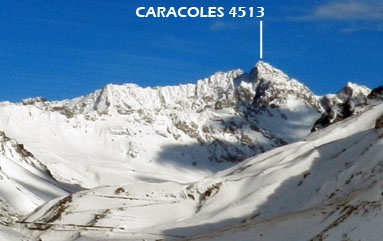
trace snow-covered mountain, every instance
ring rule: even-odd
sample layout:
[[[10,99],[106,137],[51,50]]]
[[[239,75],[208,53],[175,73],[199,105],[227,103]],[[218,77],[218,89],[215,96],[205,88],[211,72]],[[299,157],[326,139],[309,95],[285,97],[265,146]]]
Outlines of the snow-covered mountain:
[[[155,178],[159,180],[194,181],[230,166],[252,156],[282,145],[299,140],[308,134],[314,122],[320,116],[317,98],[302,84],[265,63],[259,62],[248,75],[239,70],[217,73],[212,76],[187,85],[152,88],[142,88],[132,84],[118,85],[107,85],[102,89],[83,97],[59,102],[49,102],[41,98],[24,100],[21,104],[3,104],[0,108],[0,115],[7,117],[0,119],[1,129],[8,135],[25,145],[34,156],[45,164],[55,178],[63,182],[78,184],[87,188],[136,180],[154,179],[151,170],[156,172]],[[117,166],[119,178],[115,179]],[[183,171],[177,172],[175,168]],[[65,173],[71,173],[68,177]]]
[[[259,61],[248,74],[238,70],[217,73],[194,84],[151,88],[142,88],[133,84],[109,85],[86,96],[64,101],[48,101],[43,98],[26,99],[19,103],[0,103],[0,142],[1,146],[0,181],[0,238],[7,240],[151,240],[165,239],[210,240],[290,240],[375,240],[381,233],[377,228],[380,222],[381,182],[383,119],[382,91],[378,88],[373,90],[350,82],[335,95],[316,96],[301,83],[266,63]],[[372,235],[368,231],[372,229],[378,230]]]

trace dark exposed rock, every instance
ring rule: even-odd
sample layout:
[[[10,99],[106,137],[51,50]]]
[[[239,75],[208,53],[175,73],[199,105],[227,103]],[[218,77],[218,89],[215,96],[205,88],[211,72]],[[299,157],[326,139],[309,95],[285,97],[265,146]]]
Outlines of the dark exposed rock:
[[[370,94],[367,97],[368,99],[383,100],[383,86],[380,86],[372,90]]]
[[[360,112],[367,105],[372,104],[367,100],[373,98],[378,98],[375,96],[379,96],[380,91],[383,91],[383,88],[377,88],[372,91],[368,94],[368,88],[363,86],[359,86],[351,83],[347,83],[345,87],[335,95],[327,95],[321,98],[320,103],[323,109],[326,110],[318,120],[314,124],[311,130],[311,132],[324,128],[332,124],[350,117],[355,114]]]
[[[375,124],[375,128],[378,129],[382,128],[383,126],[383,115],[381,116],[376,120]]]
[[[355,113],[355,111],[354,104],[350,101],[346,101],[345,103],[341,103],[328,108],[326,112],[322,114],[322,115],[314,124],[311,130],[311,132],[313,132],[317,130],[322,129],[332,124],[350,117],[351,116]]]
[[[45,98],[41,97],[35,97],[37,98],[33,98],[23,99],[22,102],[23,105],[33,105],[37,103],[43,103],[48,101]]]

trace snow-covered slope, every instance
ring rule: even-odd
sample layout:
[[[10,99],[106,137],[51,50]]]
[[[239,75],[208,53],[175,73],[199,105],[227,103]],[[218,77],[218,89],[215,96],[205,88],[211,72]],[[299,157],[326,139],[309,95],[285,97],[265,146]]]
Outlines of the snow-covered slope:
[[[212,234],[204,235],[194,240],[233,240],[236,235],[241,235],[241,240],[380,240],[382,233],[380,227],[382,219],[382,211],[381,207],[383,200],[382,189],[383,153],[383,131],[379,125],[383,114],[383,105],[379,105],[360,115],[332,126],[311,136],[305,141],[295,143],[285,147],[279,148],[244,162],[220,174],[225,180],[248,182],[254,183],[253,187],[249,185],[243,187],[249,191],[238,199],[246,205],[235,205],[229,201],[227,206],[236,208],[235,215],[250,214],[247,219],[241,219],[242,223],[237,226]],[[231,208],[225,207],[224,212],[218,212],[220,217]],[[213,198],[221,199],[218,194]]]
[[[27,150],[20,144],[8,137],[4,132],[0,131],[0,240],[21,240],[21,235],[12,228],[19,219],[24,215],[32,211],[49,200],[68,195],[70,193],[81,190],[82,188],[59,182],[52,177],[48,169]]]
[[[39,206],[49,200],[69,194],[69,192],[78,191],[80,188],[57,182],[50,174],[48,169],[40,162],[27,150],[20,144],[6,136],[4,132],[0,132],[0,198],[2,204],[7,203],[15,209],[18,213],[24,214],[32,211]]]
[[[217,73],[194,84],[149,88],[142,88],[133,84],[109,85],[89,95],[70,100],[50,102],[42,98],[27,99],[19,103],[0,103],[0,239],[9,240],[156,240],[160,239],[233,240],[235,236],[245,240],[353,240],[377,224],[380,212],[380,177],[382,146],[383,106],[379,105],[382,91],[378,88],[371,92],[368,88],[349,83],[335,95],[315,96],[307,87],[266,63],[259,61],[248,74],[238,70]],[[375,220],[370,224],[364,220]]]
[[[383,129],[379,126],[383,115],[383,105],[378,105],[357,116],[352,117],[311,135],[305,140],[277,148],[244,161],[228,169],[194,183],[180,184],[172,182],[158,183],[146,183],[101,187],[78,193],[50,202],[23,219],[22,223],[34,231],[32,236],[44,240],[51,240],[65,229],[65,235],[53,240],[148,240],[188,238],[187,240],[233,240],[237,238],[244,240],[343,240],[378,240],[383,233],[379,229],[382,219],[381,205],[383,201],[382,191],[383,153]]]

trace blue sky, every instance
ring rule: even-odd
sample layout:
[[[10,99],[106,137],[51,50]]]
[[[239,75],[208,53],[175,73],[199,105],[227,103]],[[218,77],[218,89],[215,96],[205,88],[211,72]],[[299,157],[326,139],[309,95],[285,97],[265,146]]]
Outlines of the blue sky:
[[[259,21],[263,20],[264,32],[263,61],[267,62],[307,85],[316,94],[334,93],[349,81],[365,85],[372,88],[382,84],[383,56],[383,2],[375,0],[358,1],[354,0],[310,1],[297,0],[221,1],[192,0],[166,1],[127,1],[75,0],[57,1],[29,0],[9,1],[0,1],[0,84],[0,101],[7,100],[17,102],[24,98],[42,96],[50,100],[58,100],[80,96],[101,88],[107,84],[135,83],[144,87],[193,83],[216,72],[240,68],[248,72],[259,59]],[[141,6],[148,7],[152,6],[179,7],[184,6],[207,7],[212,6],[225,8],[225,18],[137,18],[136,9]],[[265,15],[262,19],[256,18],[233,18],[228,14],[229,8],[238,6],[252,7],[261,6],[265,8]]]

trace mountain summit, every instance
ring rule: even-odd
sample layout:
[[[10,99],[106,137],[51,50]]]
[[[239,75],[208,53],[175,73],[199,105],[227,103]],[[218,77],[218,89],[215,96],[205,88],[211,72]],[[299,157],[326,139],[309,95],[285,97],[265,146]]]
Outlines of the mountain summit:
[[[318,100],[312,92],[305,86],[301,83],[294,79],[290,78],[285,74],[281,71],[264,62],[259,62],[252,70],[250,75],[256,77],[257,85],[255,100],[254,100],[258,106],[265,106],[278,107],[288,105],[289,99],[301,100],[305,102],[305,104],[313,108],[319,108]]]
[[[303,84],[264,62],[258,62],[248,73],[238,70],[216,73],[193,84],[147,88],[142,88],[134,84],[114,85],[110,84],[85,96],[63,101],[48,101],[42,97],[26,99],[19,103],[0,103],[0,205],[2,217],[0,221],[0,238],[6,240],[148,240],[188,238],[199,240],[230,240],[236,234],[244,240],[283,240],[284,234],[290,240],[340,240],[338,225],[351,230],[366,230],[372,226],[352,225],[356,221],[365,220],[365,216],[357,214],[364,210],[368,218],[379,213],[380,193],[376,194],[380,184],[381,129],[382,123],[381,88],[372,90],[350,82],[336,94],[317,96]],[[290,221],[313,229],[302,234],[289,233]],[[272,234],[274,227],[279,232]]]

